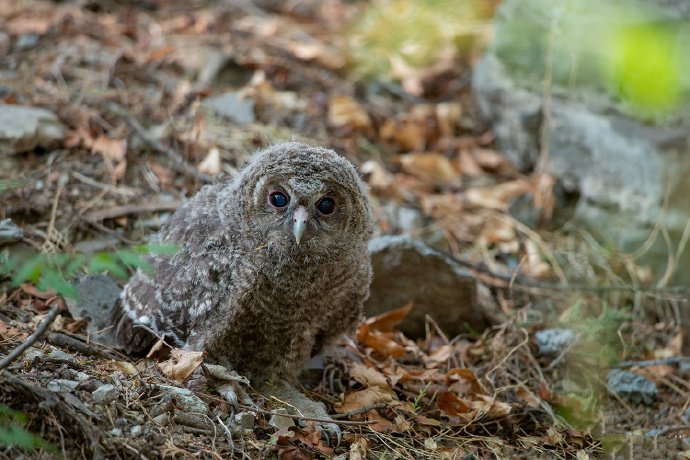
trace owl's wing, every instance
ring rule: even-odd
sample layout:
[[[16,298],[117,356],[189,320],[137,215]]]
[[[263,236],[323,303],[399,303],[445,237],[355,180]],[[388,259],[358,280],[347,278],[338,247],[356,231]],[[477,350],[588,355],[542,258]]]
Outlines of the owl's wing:
[[[184,346],[192,327],[213,308],[218,305],[225,294],[217,282],[221,272],[232,268],[232,229],[222,228],[215,205],[217,189],[212,186],[204,189],[192,200],[177,211],[160,231],[159,238],[162,242],[175,244],[179,249],[172,255],[153,255],[148,258],[152,271],[138,270],[125,287],[114,310],[112,318],[116,343],[128,353],[135,354],[146,352],[158,336],[165,336],[173,341],[176,346]]]

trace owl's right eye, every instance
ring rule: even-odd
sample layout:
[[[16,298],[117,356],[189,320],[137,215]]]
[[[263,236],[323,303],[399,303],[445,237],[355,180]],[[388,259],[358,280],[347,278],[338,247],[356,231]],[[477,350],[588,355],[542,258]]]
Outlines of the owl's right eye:
[[[278,191],[274,191],[269,194],[268,200],[271,205],[277,208],[283,208],[287,206],[289,202],[289,198],[285,193]]]

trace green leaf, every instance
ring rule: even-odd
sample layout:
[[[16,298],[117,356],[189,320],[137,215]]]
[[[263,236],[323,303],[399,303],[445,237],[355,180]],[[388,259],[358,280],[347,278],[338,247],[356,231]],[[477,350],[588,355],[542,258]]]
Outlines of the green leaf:
[[[44,261],[40,254],[30,259],[22,265],[13,277],[13,284],[18,285],[25,281],[37,282],[40,277],[44,267]]]
[[[38,289],[44,291],[51,289],[63,296],[78,299],[79,296],[77,290],[68,282],[65,279],[58,271],[51,268],[43,271],[42,275],[37,284]]]
[[[122,279],[126,279],[128,275],[127,271],[120,265],[113,254],[104,252],[100,252],[93,255],[89,260],[88,269],[90,273],[98,273],[106,271],[113,275]]]

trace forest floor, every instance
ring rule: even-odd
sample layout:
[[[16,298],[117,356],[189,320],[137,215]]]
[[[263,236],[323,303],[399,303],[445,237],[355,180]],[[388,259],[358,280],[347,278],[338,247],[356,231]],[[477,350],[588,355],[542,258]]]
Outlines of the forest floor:
[[[90,341],[84,319],[69,315],[62,295],[70,289],[49,269],[21,275],[8,269],[0,283],[0,359],[22,344],[39,325],[51,319],[50,330],[19,358],[0,369],[0,458],[459,458],[688,458],[689,371],[679,357],[682,339],[674,291],[632,289],[655,278],[634,256],[607,250],[585,230],[559,219],[549,175],[519,172],[496,150],[490,126],[479,119],[472,100],[471,67],[490,38],[490,21],[496,2],[482,2],[459,41],[439,34],[431,49],[444,51],[412,65],[392,51],[403,34],[419,37],[417,18],[393,20],[381,2],[322,1],[258,2],[79,0],[72,1],[0,0],[0,102],[51,109],[67,129],[60,146],[0,157],[0,218],[9,218],[24,231],[22,243],[4,248],[5,261],[20,253],[69,254],[57,267],[80,271],[119,273],[118,251],[142,243],[179,204],[205,184],[234,174],[254,150],[282,140],[295,139],[334,148],[356,164],[369,184],[379,234],[409,233],[468,264],[481,286],[483,306],[494,324],[486,330],[448,338],[429,320],[426,337],[411,341],[393,327],[407,313],[405,308],[364,321],[354,338],[340,344],[345,353],[323,368],[307,394],[326,403],[330,413],[340,414],[342,441],[325,440],[307,419],[298,427],[276,414],[276,405],[247,387],[256,407],[241,406],[237,415],[220,394],[224,377],[201,357],[180,352],[138,361]],[[572,341],[551,355],[539,347],[536,332],[555,327],[572,331]],[[624,391],[612,388],[610,370],[618,368],[646,378],[654,390],[640,397],[632,382]],[[535,225],[527,225],[514,216],[514,203],[522,203]],[[215,95],[229,93],[216,112],[208,108]],[[416,3],[399,1],[400,9]]]

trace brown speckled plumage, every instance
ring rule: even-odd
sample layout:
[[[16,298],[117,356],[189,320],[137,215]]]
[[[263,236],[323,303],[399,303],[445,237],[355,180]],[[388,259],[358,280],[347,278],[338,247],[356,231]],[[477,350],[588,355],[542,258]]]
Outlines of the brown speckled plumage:
[[[207,352],[211,360],[230,367],[260,383],[274,377],[290,381],[295,379],[306,360],[339,334],[351,330],[361,316],[363,303],[368,295],[371,272],[367,243],[373,230],[365,186],[350,163],[331,150],[294,143],[283,143],[258,152],[236,178],[228,182],[207,186],[175,213],[158,234],[159,240],[177,245],[179,251],[171,256],[151,256],[152,273],[136,273],[124,289],[113,316],[115,339],[120,347],[131,354],[145,352],[155,338],[139,323],[171,339],[178,347]],[[309,217],[301,243],[295,242],[293,217],[299,205],[308,210]],[[289,203],[283,210],[272,206],[267,197],[277,189],[289,197]],[[335,209],[331,215],[321,215],[315,205],[325,196],[333,197]]]

